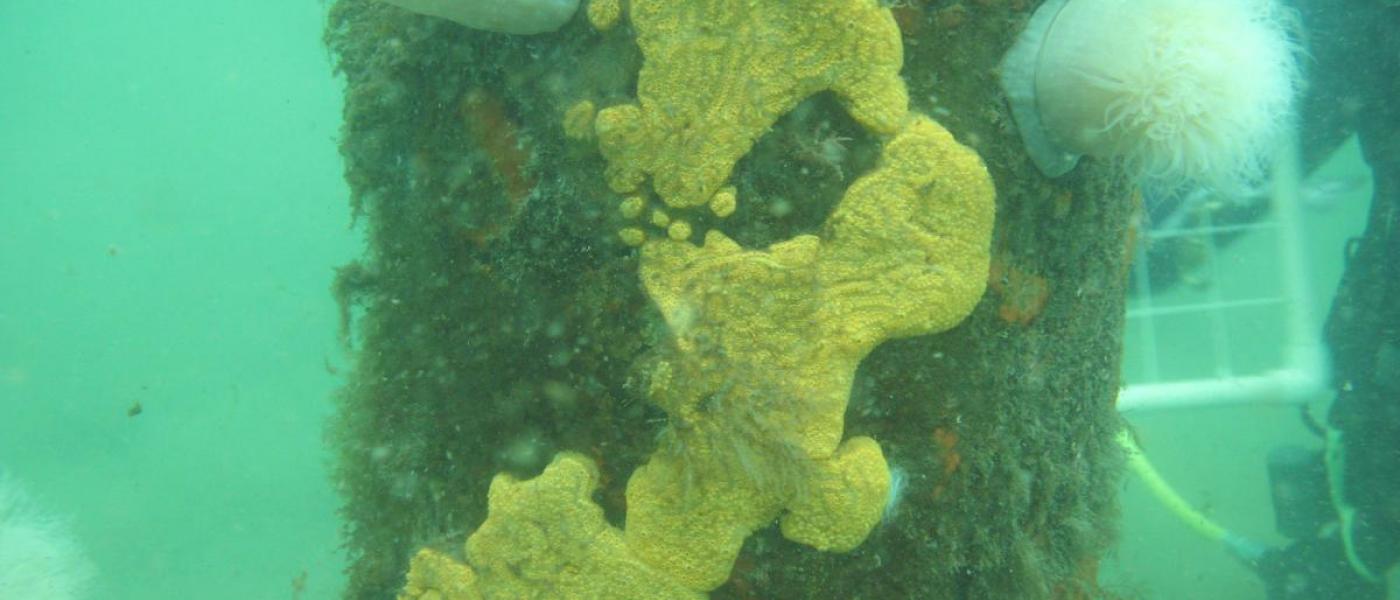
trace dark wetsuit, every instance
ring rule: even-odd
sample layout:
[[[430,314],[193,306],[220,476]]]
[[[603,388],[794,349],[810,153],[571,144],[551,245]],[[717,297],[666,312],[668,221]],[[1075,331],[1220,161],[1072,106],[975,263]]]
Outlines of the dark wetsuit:
[[[1345,458],[1343,477],[1346,502],[1357,510],[1353,546],[1369,570],[1380,576],[1400,558],[1400,9],[1379,0],[1296,0],[1309,38],[1309,88],[1301,106],[1301,146],[1305,165],[1315,165],[1352,132],[1358,135],[1364,157],[1373,172],[1374,190],[1366,230],[1345,247],[1346,267],[1326,323],[1325,340],[1332,356],[1336,394],[1327,425],[1339,432]]]
[[[1385,0],[1293,0],[1307,32],[1307,89],[1300,106],[1300,140],[1304,170],[1315,167],[1352,134],[1358,135],[1364,158],[1373,171],[1374,191],[1365,232],[1347,244],[1345,269],[1325,326],[1325,339],[1333,364],[1335,398],[1327,418],[1331,452],[1342,459],[1331,461],[1334,494],[1349,515],[1349,536],[1320,534],[1275,552],[1261,565],[1271,599],[1349,598],[1353,600],[1384,597],[1383,574],[1400,560],[1400,8]]]

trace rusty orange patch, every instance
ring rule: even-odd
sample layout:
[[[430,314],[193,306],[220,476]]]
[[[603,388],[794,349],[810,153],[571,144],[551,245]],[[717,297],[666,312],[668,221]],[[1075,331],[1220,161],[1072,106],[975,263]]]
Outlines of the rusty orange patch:
[[[1002,297],[997,315],[1005,322],[1026,326],[1033,322],[1041,313],[1048,302],[1050,291],[1050,284],[1045,278],[1011,264],[1006,256],[1000,255],[993,259],[989,273],[989,288]]]
[[[470,237],[479,246],[491,241],[515,221],[534,189],[536,182],[526,169],[530,154],[528,142],[520,137],[518,125],[507,115],[504,103],[499,95],[483,88],[477,88],[466,93],[460,102],[459,113],[473,142],[487,157],[494,173],[502,187],[507,204],[501,214],[492,215],[488,222],[477,223]]]
[[[961,455],[957,448],[959,437],[956,432],[944,427],[934,428],[933,435],[934,444],[940,449],[940,462],[943,480],[935,485],[932,494],[935,499],[939,498],[945,491],[949,476],[956,472],[961,463]]]

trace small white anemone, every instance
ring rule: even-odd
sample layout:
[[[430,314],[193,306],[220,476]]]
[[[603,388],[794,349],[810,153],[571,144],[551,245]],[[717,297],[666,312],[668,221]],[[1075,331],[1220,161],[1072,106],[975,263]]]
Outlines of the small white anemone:
[[[73,600],[86,596],[92,584],[94,568],[83,552],[67,523],[38,507],[26,492],[0,468],[0,598],[62,600]]]
[[[882,511],[881,520],[882,524],[889,524],[896,516],[903,500],[908,478],[907,473],[901,468],[892,464],[888,467],[890,482],[885,504]]]
[[[419,13],[447,19],[471,28],[513,34],[529,34],[542,33],[556,30],[573,17],[580,0],[383,0],[388,3]]]
[[[1291,132],[1294,98],[1300,85],[1299,48],[1293,39],[1291,14],[1271,0],[1047,0],[1035,13],[1003,64],[1002,82],[1027,149],[1039,168],[1050,177],[1070,171],[1082,154],[1120,160],[1131,175],[1160,182],[1205,184],[1227,192],[1249,189],[1263,173],[1283,137]]]

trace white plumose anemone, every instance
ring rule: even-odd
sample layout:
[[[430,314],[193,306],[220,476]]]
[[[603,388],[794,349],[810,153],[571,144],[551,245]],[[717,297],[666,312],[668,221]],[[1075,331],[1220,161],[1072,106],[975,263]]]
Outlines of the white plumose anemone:
[[[15,599],[73,600],[85,596],[93,578],[93,568],[64,522],[38,508],[20,486],[0,468],[0,599]]]
[[[1202,183],[1223,190],[1247,189],[1260,177],[1279,141],[1291,130],[1293,101],[1300,81],[1297,44],[1291,39],[1288,14],[1272,0],[1047,0],[1036,12],[1003,64],[1002,81],[1027,148],[1039,169],[1053,177],[1072,169],[1080,155],[1120,159],[1129,172],[1145,180]]]

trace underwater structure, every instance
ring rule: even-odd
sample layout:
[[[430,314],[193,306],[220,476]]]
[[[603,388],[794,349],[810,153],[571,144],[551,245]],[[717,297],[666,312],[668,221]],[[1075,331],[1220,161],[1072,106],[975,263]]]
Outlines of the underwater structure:
[[[345,338],[356,360],[329,431],[344,508],[352,598],[1097,598],[1096,565],[1113,538],[1121,424],[1115,410],[1126,277],[1139,197],[1116,165],[1090,160],[1053,181],[1039,172],[1024,148],[999,82],[1000,65],[1036,7],[1020,0],[743,2],[732,0],[587,0],[556,29],[528,36],[474,29],[444,17],[443,3],[337,0],[325,36],[346,82],[342,147],[354,218],[366,230],[366,254],[337,272]]]

